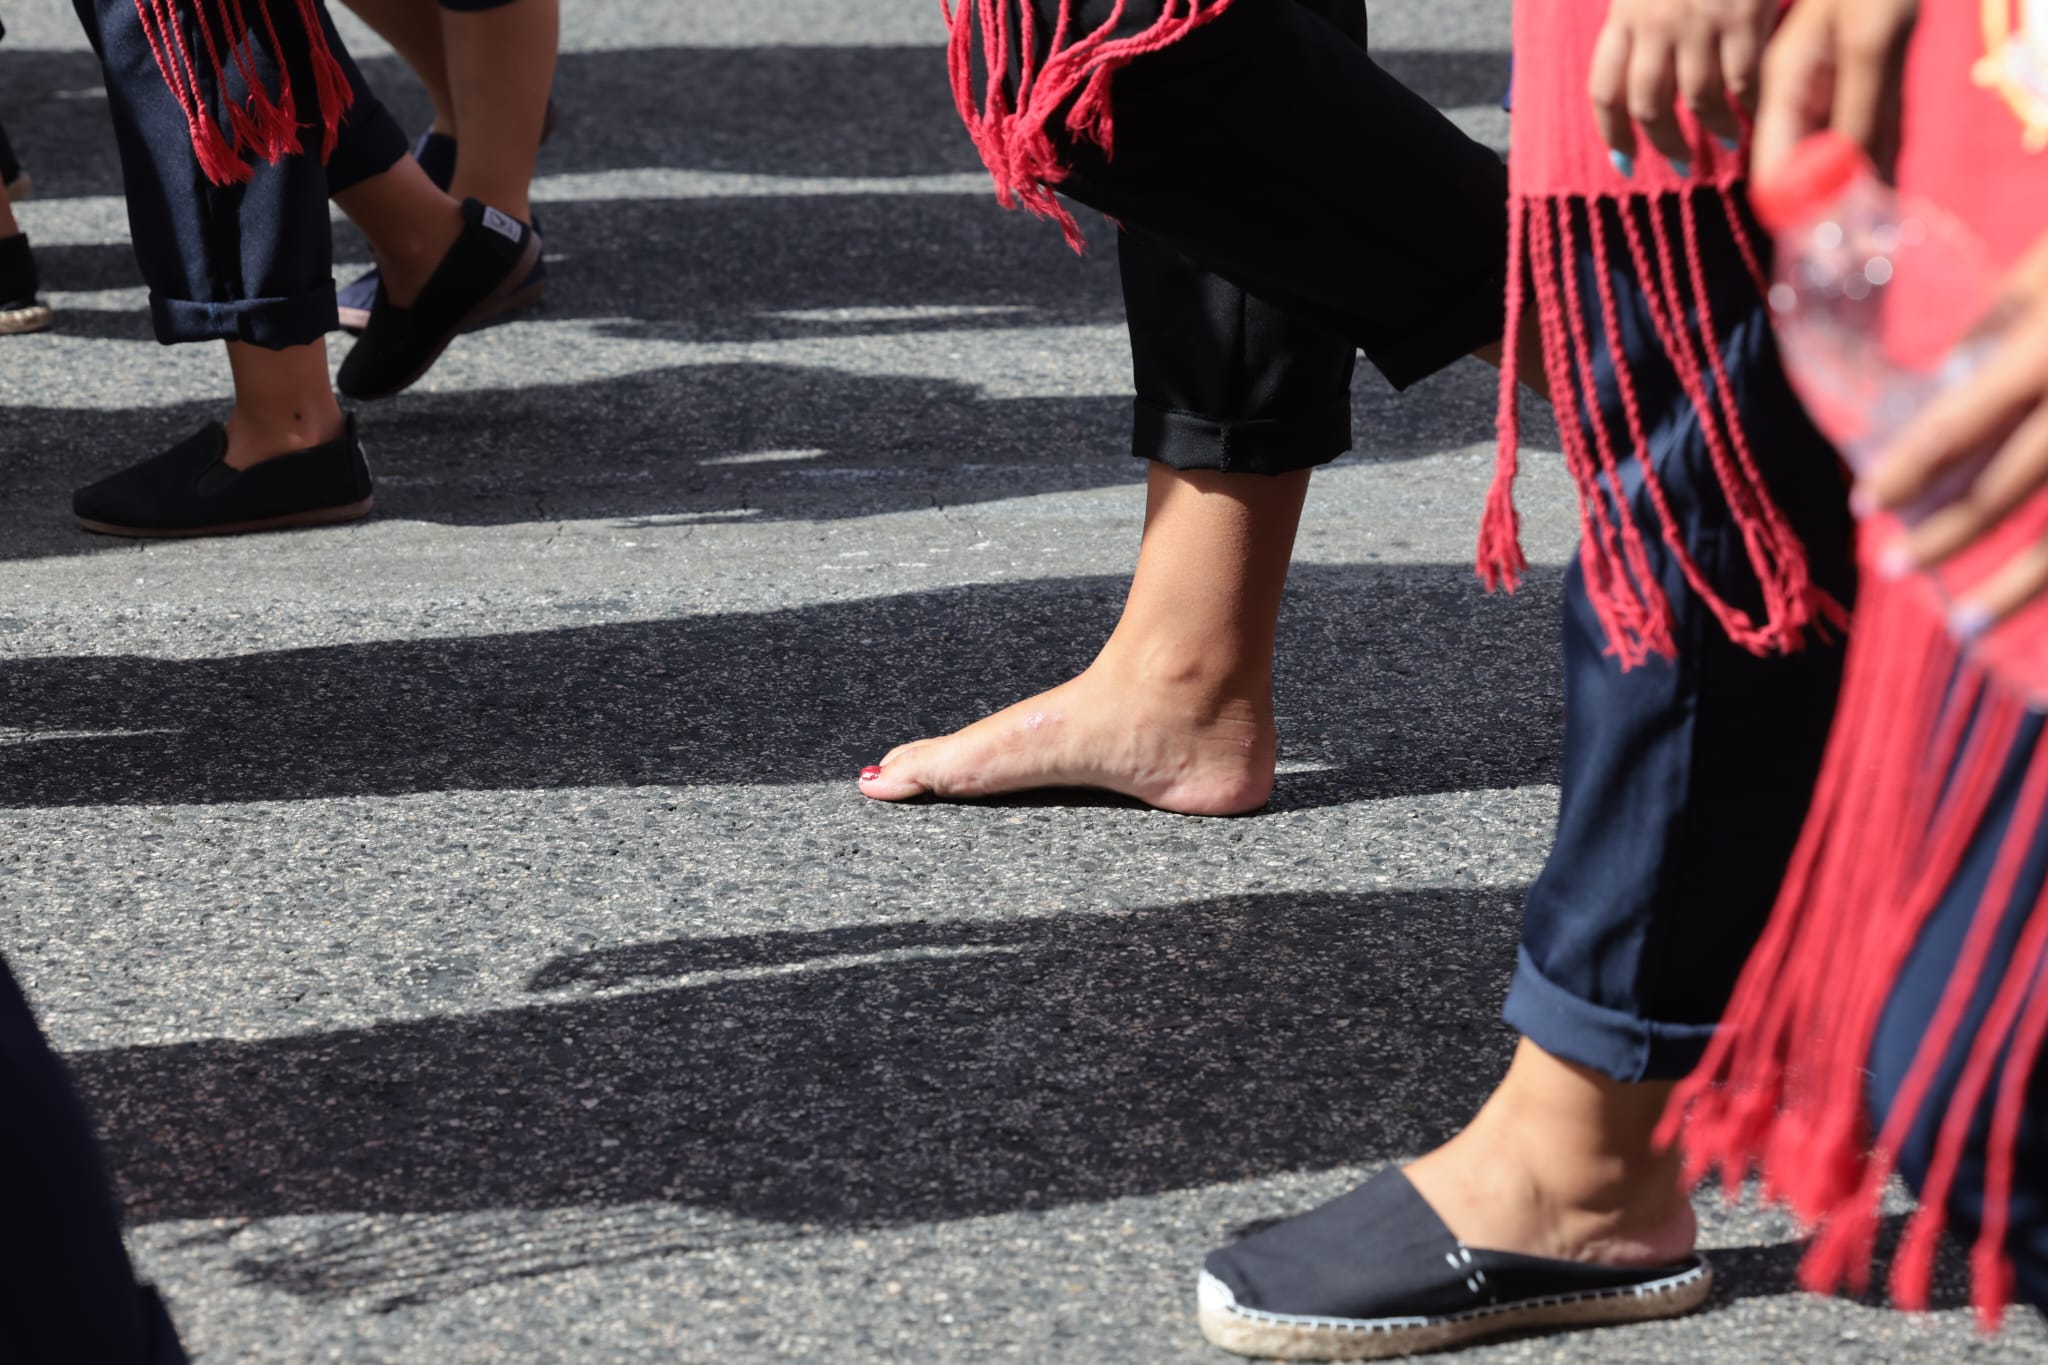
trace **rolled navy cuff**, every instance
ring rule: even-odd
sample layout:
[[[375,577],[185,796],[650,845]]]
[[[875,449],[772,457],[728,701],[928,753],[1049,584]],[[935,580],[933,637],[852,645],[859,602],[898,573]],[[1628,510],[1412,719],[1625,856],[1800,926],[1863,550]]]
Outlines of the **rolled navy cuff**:
[[[279,297],[226,301],[179,300],[152,293],[149,305],[157,340],[166,345],[219,340],[244,342],[273,350],[316,342],[338,326],[338,311],[332,279],[320,290]]]
[[[1545,977],[1525,947],[1521,949],[1502,1017],[1506,1023],[1552,1056],[1595,1070],[1623,1083],[1682,1079],[1698,1064],[1715,1030],[1715,1024],[1677,1024],[1651,1020],[1582,999]]]

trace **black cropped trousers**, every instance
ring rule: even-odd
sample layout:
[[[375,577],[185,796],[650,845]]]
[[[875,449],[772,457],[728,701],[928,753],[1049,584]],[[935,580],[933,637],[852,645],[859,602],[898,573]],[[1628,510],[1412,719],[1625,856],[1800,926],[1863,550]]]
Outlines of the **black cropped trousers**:
[[[1280,474],[1329,462],[1352,445],[1350,391],[1359,350],[1395,387],[1405,387],[1502,337],[1508,189],[1502,160],[1377,66],[1368,55],[1364,0],[1242,0],[1226,17],[1116,76],[1115,174],[1093,148],[1081,147],[1063,193],[1120,221],[1119,255],[1131,339],[1136,397],[1132,453],[1178,468]],[[1100,22],[1110,6],[1093,0],[1079,6],[1081,25]],[[1217,79],[1242,95],[1222,111],[1210,94]],[[1158,5],[1130,5],[1130,26],[1149,24]],[[1048,33],[1058,0],[1035,0]],[[1218,192],[1217,164],[1227,163],[1231,193]]]

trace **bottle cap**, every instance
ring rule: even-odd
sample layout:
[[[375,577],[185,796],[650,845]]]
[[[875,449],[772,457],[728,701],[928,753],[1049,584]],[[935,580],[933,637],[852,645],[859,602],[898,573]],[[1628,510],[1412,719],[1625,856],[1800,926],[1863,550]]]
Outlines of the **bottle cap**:
[[[1825,211],[1853,182],[1875,171],[1862,148],[1850,138],[1832,131],[1822,131],[1803,140],[1771,176],[1751,182],[1749,200],[1761,224],[1775,233]]]

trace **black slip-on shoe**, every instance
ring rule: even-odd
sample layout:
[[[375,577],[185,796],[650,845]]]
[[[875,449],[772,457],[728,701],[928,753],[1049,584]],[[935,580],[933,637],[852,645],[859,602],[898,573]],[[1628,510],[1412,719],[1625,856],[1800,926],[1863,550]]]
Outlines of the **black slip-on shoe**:
[[[266,460],[240,471],[223,462],[227,436],[221,424],[211,423],[181,443],[75,493],[74,514],[84,530],[127,537],[176,538],[223,535],[345,523],[367,516],[374,502],[371,479],[351,414],[343,435],[325,444]]]
[[[1647,1268],[1622,1268],[1468,1248],[1459,1242],[1399,1169],[1391,1167],[1350,1193],[1307,1213],[1273,1225],[1209,1256],[1198,1284],[1198,1322],[1211,1343],[1239,1355],[1290,1360],[1341,1361],[1378,1359],[1451,1349],[1502,1333],[1578,1328],[1679,1316],[1702,1304],[1712,1288],[1712,1268],[1697,1254],[1678,1264]]]
[[[338,326],[344,331],[357,336],[367,327],[382,275],[375,265],[337,291]],[[421,135],[411,152],[435,186],[445,192],[450,188],[457,163],[458,145],[454,136],[430,131]],[[545,266],[537,263],[518,302],[503,311],[537,302],[545,288]],[[559,124],[559,108],[552,95],[545,106],[540,143],[544,147]],[[544,236],[537,213],[530,222],[535,232]]]
[[[337,317],[342,331],[358,336],[365,330],[381,284],[381,272],[374,266],[355,281],[337,291]],[[465,332],[503,320],[510,314],[541,302],[546,287],[547,269],[544,257],[537,257],[534,265],[520,288],[493,317],[481,318],[472,326],[463,328]],[[536,235],[545,239],[545,230],[536,211],[529,224]]]
[[[528,279],[541,254],[540,238],[528,225],[474,199],[463,203],[464,228],[411,306],[393,306],[381,281],[367,326],[338,369],[337,389],[348,397],[366,402],[396,395],[425,375],[456,335],[523,303]]]
[[[52,310],[38,299],[39,282],[38,273],[26,234],[17,233],[0,239],[0,335],[17,334],[39,331],[51,326],[54,316]]]
[[[381,278],[379,269],[374,266],[337,291],[337,311],[341,330],[358,335],[367,325]],[[429,131],[420,136],[410,152],[431,182],[445,192],[452,182],[457,156],[457,141],[451,135]]]

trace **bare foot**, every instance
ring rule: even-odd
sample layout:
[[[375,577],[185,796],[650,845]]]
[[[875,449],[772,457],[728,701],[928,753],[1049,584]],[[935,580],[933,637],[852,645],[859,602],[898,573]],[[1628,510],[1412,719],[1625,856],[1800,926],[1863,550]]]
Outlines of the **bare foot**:
[[[1083,787],[1115,791],[1169,812],[1217,816],[1248,813],[1264,806],[1273,790],[1277,740],[1268,685],[1242,689],[1235,696],[1186,680],[1162,681],[1099,659],[1079,677],[947,736],[902,745],[860,775],[863,795],[894,802],[928,794],[944,798],[972,798],[1049,787]]]
[[[1624,1085],[1550,1057],[1524,1040],[1510,1075],[1469,1127],[1448,1143],[1406,1167],[1407,1176],[1457,1238],[1469,1247],[1620,1266],[1669,1266],[1691,1255],[1697,1232],[1694,1210],[1681,1185],[1678,1154],[1655,1151],[1649,1139],[1671,1086],[1665,1084]]]

